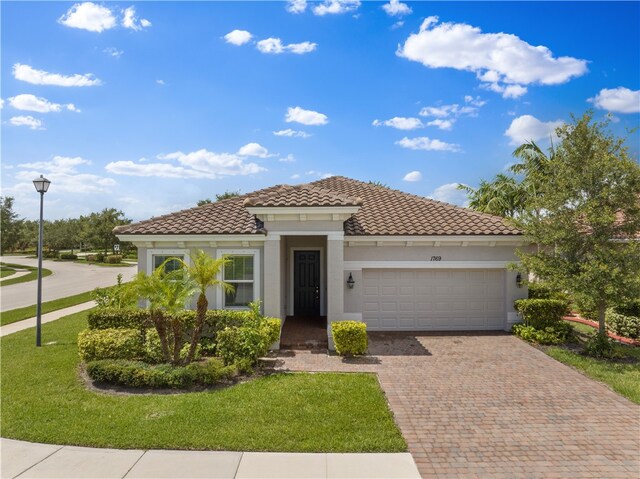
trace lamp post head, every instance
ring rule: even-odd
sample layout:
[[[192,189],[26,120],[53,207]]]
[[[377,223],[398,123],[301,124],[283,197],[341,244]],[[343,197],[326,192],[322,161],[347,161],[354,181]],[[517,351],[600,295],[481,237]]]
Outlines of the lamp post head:
[[[43,175],[40,175],[40,177],[33,180],[33,183],[37,192],[42,193],[46,193],[51,183],[51,181],[43,177]]]

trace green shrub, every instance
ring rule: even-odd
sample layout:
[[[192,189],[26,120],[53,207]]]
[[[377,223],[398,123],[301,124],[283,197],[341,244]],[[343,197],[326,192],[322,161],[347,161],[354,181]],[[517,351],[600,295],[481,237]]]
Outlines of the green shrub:
[[[160,339],[156,329],[151,327],[150,329],[146,330],[144,342],[144,357],[145,361],[153,364],[160,363],[164,361]],[[180,351],[180,358],[184,360],[187,357],[190,346],[190,342],[185,342]],[[200,359],[202,350],[200,343],[196,348],[194,359],[196,361]]]
[[[266,337],[266,341],[269,347],[280,339],[281,327],[281,320],[277,318],[264,317],[262,328],[264,328]]]
[[[145,309],[140,308],[132,309],[104,308],[98,308],[90,312],[88,316],[88,325],[89,329],[111,329],[115,328],[134,329],[144,329],[152,326],[149,315],[149,312]]]
[[[593,332],[590,336],[584,347],[584,354],[597,358],[615,358],[617,354],[612,341],[606,334],[601,334],[598,332]]]
[[[122,256],[120,255],[111,255],[104,257],[104,262],[108,264],[118,264],[122,262]]]
[[[528,285],[528,299],[555,299],[559,300],[568,301],[568,295],[561,291],[552,287],[546,283],[540,282],[529,282]]]
[[[628,316],[619,312],[613,308],[609,308],[605,314],[606,328],[618,335],[629,338],[636,339],[640,338],[640,317],[636,316]]]
[[[537,329],[533,326],[522,324],[515,324],[511,330],[514,334],[527,341],[545,345],[560,344],[565,342],[570,339],[573,333],[573,328],[567,323],[562,321],[553,326],[548,326],[543,329]]]
[[[259,358],[266,354],[271,343],[268,343],[269,338],[268,333],[265,329],[243,326],[239,327],[228,327],[218,333],[217,338],[217,345],[216,349],[217,353],[223,360],[226,365],[244,361],[254,365]]]
[[[615,309],[617,312],[626,316],[640,317],[640,299],[634,299],[636,300],[631,300],[624,303],[616,306]]]
[[[595,303],[591,297],[583,296],[576,296],[574,299],[575,308],[582,317],[595,321],[598,321],[598,314],[597,307]]]
[[[139,330],[135,329],[103,329],[97,330],[87,329],[80,332],[78,336],[78,348],[80,357],[84,362],[103,359],[136,359],[141,358],[144,354],[141,335]]]
[[[77,255],[76,254],[68,253],[61,253],[58,257],[62,260],[75,260],[77,259]]]
[[[209,386],[226,379],[230,379],[236,375],[236,369],[232,366],[223,366],[220,360],[210,359],[203,362],[195,363],[182,367],[176,367],[165,364],[157,365],[151,365],[142,362],[118,360],[100,360],[87,363],[86,368],[88,374],[94,381],[107,384],[138,388],[160,388],[185,389],[194,386]]]
[[[542,330],[549,326],[556,326],[561,320],[563,316],[567,313],[568,305],[567,301],[551,299],[521,299],[515,301],[515,308],[521,315],[526,325],[535,327],[535,329]]]
[[[347,356],[362,355],[366,353],[368,346],[368,340],[365,323],[356,321],[331,322],[331,328],[333,340],[338,354]]]

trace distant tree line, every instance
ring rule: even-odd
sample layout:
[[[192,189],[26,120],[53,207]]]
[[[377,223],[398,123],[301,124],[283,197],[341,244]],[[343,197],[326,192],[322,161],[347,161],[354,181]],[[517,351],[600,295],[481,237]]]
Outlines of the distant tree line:
[[[131,244],[119,241],[112,231],[117,226],[131,223],[130,219],[126,218],[123,212],[113,208],[106,208],[101,211],[74,218],[44,221],[44,233],[43,248],[46,253],[55,254],[62,250],[100,250],[106,253],[110,251],[115,244],[120,244],[123,252],[131,248]],[[3,253],[19,251],[31,251],[37,249],[38,235],[38,221],[21,218],[14,211],[14,197],[0,197],[0,248]]]

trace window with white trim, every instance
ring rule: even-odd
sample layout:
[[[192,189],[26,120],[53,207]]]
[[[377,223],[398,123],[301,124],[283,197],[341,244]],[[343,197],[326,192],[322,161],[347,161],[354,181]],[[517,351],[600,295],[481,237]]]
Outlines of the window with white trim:
[[[154,248],[147,250],[147,274],[151,274],[158,267],[166,261],[165,268],[166,273],[180,269],[183,267],[179,259],[189,264],[190,260],[188,255],[189,251],[186,249],[158,249]]]
[[[227,265],[223,269],[219,277],[223,281],[230,284],[235,288],[232,292],[226,292],[221,288],[217,288],[217,305],[222,308],[229,309],[247,309],[250,302],[258,300],[261,294],[260,281],[260,249],[251,249],[239,248],[237,249],[218,249],[216,253],[216,258],[224,258],[228,260]]]
[[[166,261],[164,268],[165,273],[167,273],[178,270],[182,268],[182,263],[178,260],[184,260],[184,255],[153,255],[153,271],[159,267]]]

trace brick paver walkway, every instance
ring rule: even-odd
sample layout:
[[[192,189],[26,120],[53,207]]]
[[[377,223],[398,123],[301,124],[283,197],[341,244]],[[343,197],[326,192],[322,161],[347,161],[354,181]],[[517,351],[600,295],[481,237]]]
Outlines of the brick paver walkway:
[[[615,478],[640,478],[640,407],[512,336],[471,334],[446,335],[389,333],[370,334],[370,356],[357,360],[347,360],[312,351],[282,351],[276,361],[276,368],[298,371],[357,371],[376,372],[401,430],[424,478]]]

